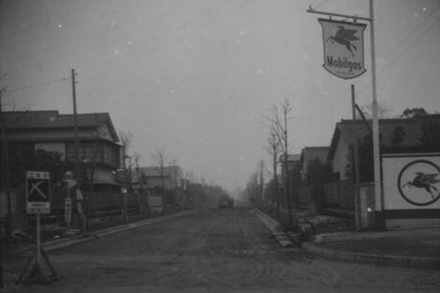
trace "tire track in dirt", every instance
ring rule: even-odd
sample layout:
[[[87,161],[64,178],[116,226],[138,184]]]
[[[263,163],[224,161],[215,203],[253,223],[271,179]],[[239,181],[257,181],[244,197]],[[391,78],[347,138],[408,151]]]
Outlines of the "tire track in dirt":
[[[303,251],[299,250],[289,253],[281,249],[277,242],[255,215],[245,209],[209,210],[175,219],[100,238],[93,242],[89,242],[52,252],[49,257],[63,279],[52,286],[39,287],[34,285],[20,292],[46,293],[59,292],[78,292],[79,287],[83,293],[94,292],[204,292],[208,291],[219,292],[284,292],[288,291],[303,292],[341,292],[340,288],[346,288],[345,292],[352,292],[360,288],[365,288],[372,292],[401,292],[428,291],[440,283],[438,276],[431,272],[422,272],[393,268],[380,268],[371,266],[340,263],[305,257]],[[423,280],[422,284],[416,280]]]

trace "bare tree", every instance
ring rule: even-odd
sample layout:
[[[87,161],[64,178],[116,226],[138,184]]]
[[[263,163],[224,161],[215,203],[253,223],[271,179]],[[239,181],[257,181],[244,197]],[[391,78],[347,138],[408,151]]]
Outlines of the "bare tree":
[[[273,125],[270,129],[270,133],[268,138],[267,141],[266,151],[272,156],[273,172],[273,180],[275,188],[274,191],[276,205],[277,215],[279,219],[280,217],[280,203],[278,185],[277,163],[278,157],[281,151],[280,143],[277,137],[276,130]]]
[[[290,185],[288,173],[289,169],[288,163],[289,145],[287,125],[288,116],[291,111],[290,101],[287,98],[281,105],[281,114],[279,112],[279,110],[275,105],[272,110],[273,114],[273,118],[269,119],[272,123],[272,127],[276,136],[278,140],[279,145],[283,154],[284,177],[285,193],[288,211],[288,215],[289,223],[291,227],[297,227],[298,223],[295,207],[290,196]],[[282,117],[280,119],[280,114]]]
[[[247,199],[252,202],[258,202],[258,195],[257,197],[259,190],[259,172],[258,170],[253,173],[252,174],[249,179],[246,187]]]
[[[119,134],[120,139],[123,146],[127,149],[129,148],[132,142],[134,134],[130,131],[120,131]]]

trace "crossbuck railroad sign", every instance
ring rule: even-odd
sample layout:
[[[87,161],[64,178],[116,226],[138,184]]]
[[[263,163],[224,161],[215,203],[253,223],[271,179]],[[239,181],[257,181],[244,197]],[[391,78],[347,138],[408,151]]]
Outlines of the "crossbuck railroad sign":
[[[49,172],[28,171],[26,175],[26,187],[27,213],[32,214],[50,214],[50,203],[49,199],[50,191],[50,176]]]

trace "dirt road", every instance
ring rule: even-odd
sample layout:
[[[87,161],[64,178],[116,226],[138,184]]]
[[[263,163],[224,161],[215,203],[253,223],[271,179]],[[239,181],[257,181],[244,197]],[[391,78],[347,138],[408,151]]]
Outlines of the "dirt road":
[[[61,276],[61,280],[50,285],[36,285],[17,289],[18,292],[205,292],[437,292],[440,288],[440,272],[411,269],[340,263],[315,258],[298,249],[292,249],[288,252],[281,250],[275,240],[250,209],[241,208],[229,210],[208,210],[98,239],[94,241],[52,252],[49,257],[57,271]]]

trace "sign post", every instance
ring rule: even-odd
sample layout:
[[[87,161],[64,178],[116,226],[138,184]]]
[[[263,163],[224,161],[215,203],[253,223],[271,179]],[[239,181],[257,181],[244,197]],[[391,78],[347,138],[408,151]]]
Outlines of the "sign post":
[[[343,22],[336,22],[334,29],[329,29],[330,33],[326,40],[324,35],[324,42],[333,41],[334,45],[338,44],[345,47],[351,57],[355,58],[359,46],[355,44],[360,40],[357,32],[358,20],[368,21],[370,23],[371,63],[372,89],[372,108],[373,112],[372,123],[373,153],[374,173],[374,178],[376,210],[376,216],[379,229],[384,229],[384,220],[383,216],[384,208],[384,202],[381,175],[381,168],[378,109],[376,78],[375,50],[374,9],[373,0],[369,0],[369,18],[363,17],[333,13],[329,12],[316,11],[310,7],[306,12],[330,16],[330,18],[337,17],[353,19],[353,23]],[[331,73],[344,79],[357,77],[366,71],[363,69],[357,70],[358,74],[349,72],[351,67],[354,72],[354,67],[358,68],[357,62],[354,58],[351,62],[348,56],[346,61],[343,57],[335,63],[335,58],[327,57],[325,52],[325,62],[329,63],[328,66],[324,62],[324,67]],[[332,23],[332,20],[319,20],[323,27],[323,36],[325,33],[323,23]]]
[[[69,171],[67,171],[64,175],[64,183],[66,184],[67,196],[65,199],[65,222],[67,226],[67,230],[69,230],[72,222],[72,199],[71,192],[72,188],[76,186],[77,182],[73,179],[73,173]]]
[[[41,172],[29,171],[26,175],[26,189],[27,211],[28,214],[50,214],[50,203],[49,199],[50,187],[50,174],[47,172]]]
[[[26,204],[27,214],[36,214],[36,249],[35,253],[26,265],[17,282],[15,283],[19,284],[23,282],[23,279],[34,257],[36,261],[34,266],[27,280],[42,281],[43,273],[41,260],[41,256],[43,256],[52,274],[53,280],[58,280],[58,277],[41,246],[41,231],[40,214],[50,214],[50,172],[28,171],[26,174]]]
[[[28,171],[26,176],[27,208],[27,214],[36,214],[36,237],[37,241],[36,260],[36,268],[39,270],[41,262],[41,233],[40,214],[50,214],[50,203],[49,199],[50,185],[50,174],[47,172],[40,172]]]

